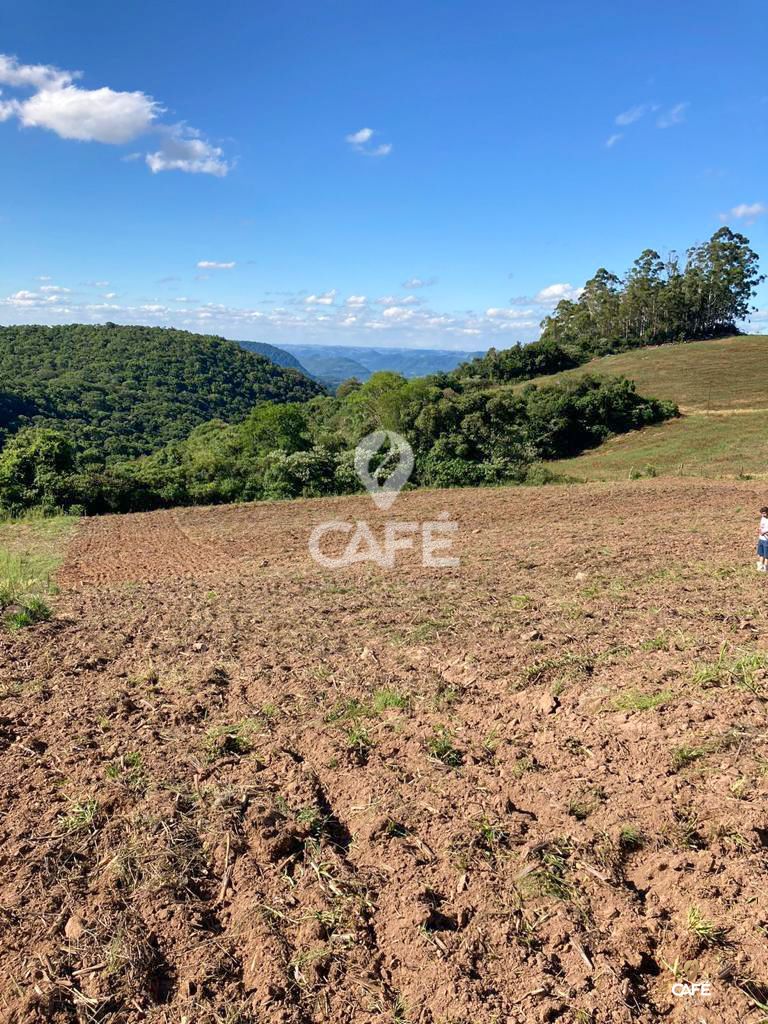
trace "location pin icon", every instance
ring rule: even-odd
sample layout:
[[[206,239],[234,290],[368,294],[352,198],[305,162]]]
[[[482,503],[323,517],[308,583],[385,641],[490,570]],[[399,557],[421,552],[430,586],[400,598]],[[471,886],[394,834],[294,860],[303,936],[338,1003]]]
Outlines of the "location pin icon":
[[[408,481],[414,467],[414,458],[411,446],[403,436],[393,431],[379,430],[368,435],[360,441],[355,450],[354,466],[359,478],[378,508],[385,510],[390,508],[404,484]],[[389,448],[381,464],[371,473],[371,461],[385,446]],[[380,480],[383,471],[394,464],[394,469],[385,479]]]

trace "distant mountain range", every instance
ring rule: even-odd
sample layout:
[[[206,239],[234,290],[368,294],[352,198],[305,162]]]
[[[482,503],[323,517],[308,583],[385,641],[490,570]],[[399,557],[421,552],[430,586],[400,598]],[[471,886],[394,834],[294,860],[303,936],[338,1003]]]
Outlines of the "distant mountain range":
[[[344,380],[354,376],[364,382],[374,373],[383,370],[393,371],[410,378],[441,372],[449,372],[461,363],[482,355],[484,351],[463,352],[437,349],[376,348],[333,345],[299,345],[289,344],[278,348],[267,344],[252,342],[240,342],[241,346],[270,358],[279,365],[302,369],[308,376],[314,377],[333,389]]]

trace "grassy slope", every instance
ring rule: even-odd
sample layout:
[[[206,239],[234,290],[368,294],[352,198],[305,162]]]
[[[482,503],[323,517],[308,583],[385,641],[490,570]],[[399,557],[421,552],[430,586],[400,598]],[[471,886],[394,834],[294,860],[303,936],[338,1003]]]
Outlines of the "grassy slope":
[[[574,458],[549,464],[553,469],[591,480],[626,478],[632,469],[642,471],[651,465],[660,474],[715,476],[768,474],[768,336],[746,336],[737,338],[655,347],[598,359],[567,373],[537,379],[538,383],[591,373],[624,375],[635,381],[642,394],[676,401],[683,415],[680,419],[610,440],[598,449]]]

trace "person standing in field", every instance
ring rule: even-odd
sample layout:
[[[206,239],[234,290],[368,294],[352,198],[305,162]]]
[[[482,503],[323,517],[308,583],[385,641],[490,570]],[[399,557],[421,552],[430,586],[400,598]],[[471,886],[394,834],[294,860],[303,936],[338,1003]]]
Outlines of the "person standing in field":
[[[758,559],[756,567],[758,571],[764,572],[768,571],[768,507],[763,507],[760,511],[761,516],[760,520],[757,547],[757,551]]]

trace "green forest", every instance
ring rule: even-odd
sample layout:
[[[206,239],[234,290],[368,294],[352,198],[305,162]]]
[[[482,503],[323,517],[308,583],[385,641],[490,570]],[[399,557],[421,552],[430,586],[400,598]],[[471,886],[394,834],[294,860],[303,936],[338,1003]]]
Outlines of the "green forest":
[[[353,493],[361,488],[354,470],[354,447],[363,436],[381,427],[403,433],[413,446],[416,459],[413,485],[453,486],[546,481],[546,471],[531,469],[540,461],[576,453],[600,443],[612,434],[638,428],[676,414],[674,405],[640,397],[629,380],[585,378],[575,383],[525,387],[517,393],[510,388],[444,387],[429,378],[411,380],[382,371],[363,384],[348,382],[336,396],[317,396],[304,403],[261,401],[240,424],[214,420],[196,427],[186,440],[173,442],[142,458],[99,465],[82,456],[65,432],[49,428],[25,428],[9,439],[0,455],[0,503],[6,513],[19,514],[30,508],[97,513],[138,511],[170,506]]]
[[[448,373],[408,380],[394,372],[377,372],[368,381],[346,380],[333,395],[294,369],[281,367],[225,339],[160,328],[106,325],[0,327],[0,513],[15,515],[34,508],[88,513],[123,512],[183,505],[352,493],[361,488],[353,467],[355,445],[364,435],[381,428],[398,431],[410,441],[416,457],[411,485],[433,487],[548,482],[547,461],[575,455],[611,437],[679,414],[674,404],[642,396],[628,379],[594,377],[537,385],[533,378],[578,366],[593,357],[636,347],[736,334],[759,281],[758,259],[744,236],[721,227],[708,242],[689,250],[684,262],[646,249],[623,279],[599,269],[576,301],[564,301],[543,321],[540,341],[489,353]]]
[[[31,326],[0,327],[0,441],[27,426],[50,427],[62,432],[73,444],[82,463],[102,464],[144,455],[169,442],[185,438],[196,426],[215,418],[243,420],[258,401],[302,401],[323,392],[323,388],[295,370],[280,367],[263,356],[248,352],[220,337],[198,335],[176,330],[107,324],[101,325]]]

